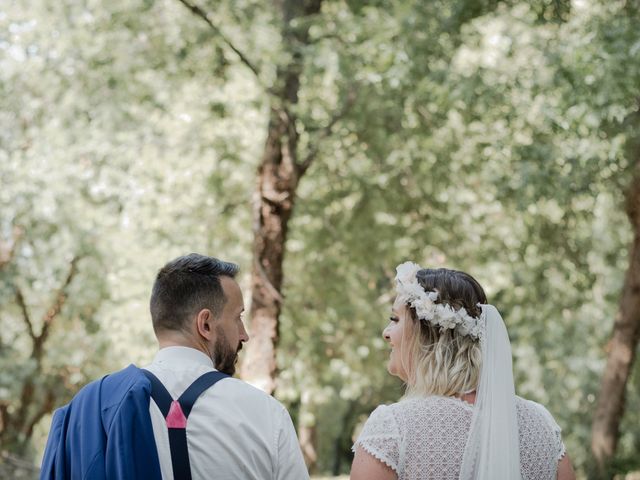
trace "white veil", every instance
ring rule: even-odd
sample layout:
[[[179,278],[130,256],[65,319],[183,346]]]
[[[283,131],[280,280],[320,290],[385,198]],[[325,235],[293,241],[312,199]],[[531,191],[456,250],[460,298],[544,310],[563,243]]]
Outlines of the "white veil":
[[[480,338],[482,353],[482,366],[469,435],[465,448],[459,480],[521,480],[520,465],[519,438],[516,412],[510,341],[502,317],[493,305],[482,305],[482,314],[486,322],[485,330]]]

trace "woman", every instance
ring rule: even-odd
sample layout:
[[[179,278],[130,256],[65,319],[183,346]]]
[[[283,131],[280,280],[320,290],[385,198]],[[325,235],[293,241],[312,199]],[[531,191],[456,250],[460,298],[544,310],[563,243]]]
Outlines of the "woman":
[[[575,476],[561,438],[560,429],[544,406],[515,396],[511,360],[511,349],[506,329],[498,311],[488,303],[483,289],[475,279],[466,273],[445,269],[423,269],[409,261],[397,267],[396,286],[397,294],[389,324],[382,334],[392,348],[388,365],[388,372],[401,378],[407,385],[406,395],[400,402],[387,406],[380,406],[371,414],[354,446],[355,455],[350,480],[418,480],[422,479],[453,480],[574,480]]]

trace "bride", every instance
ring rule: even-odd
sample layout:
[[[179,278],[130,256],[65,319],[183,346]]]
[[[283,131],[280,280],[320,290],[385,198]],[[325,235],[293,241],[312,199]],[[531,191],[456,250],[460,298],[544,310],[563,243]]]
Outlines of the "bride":
[[[396,296],[389,325],[383,330],[383,338],[392,346],[387,370],[407,383],[406,395],[397,403],[376,408],[367,421],[353,448],[355,452],[350,480],[417,480],[426,479],[449,480],[575,480],[575,475],[561,438],[560,428],[543,405],[515,396],[510,345],[504,322],[495,307],[488,305],[484,291],[477,281],[466,273],[445,269],[422,269],[414,263],[407,262],[397,267]]]

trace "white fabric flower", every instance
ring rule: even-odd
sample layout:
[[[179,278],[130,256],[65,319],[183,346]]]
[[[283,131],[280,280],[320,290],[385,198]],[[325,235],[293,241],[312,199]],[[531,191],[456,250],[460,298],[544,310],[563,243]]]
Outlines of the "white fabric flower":
[[[421,267],[413,262],[408,261],[401,264],[396,267],[396,280],[404,284],[410,284],[416,281],[416,276]]]
[[[443,306],[442,310],[438,312],[437,324],[441,327],[445,329],[452,329],[456,327],[460,323],[456,311],[447,305],[448,306]]]
[[[425,291],[417,280],[417,274],[421,267],[413,262],[404,262],[396,267],[396,287],[397,297],[414,309],[418,318],[422,321],[426,321],[443,329],[457,329],[461,335],[468,335],[478,339],[482,334],[484,322],[469,315],[463,307],[457,310],[447,304],[436,304],[438,297],[438,291]]]

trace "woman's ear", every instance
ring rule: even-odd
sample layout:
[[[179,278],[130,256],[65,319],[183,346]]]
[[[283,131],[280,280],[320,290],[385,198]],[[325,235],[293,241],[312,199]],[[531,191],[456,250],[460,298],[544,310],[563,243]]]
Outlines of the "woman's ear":
[[[196,319],[196,329],[198,334],[208,340],[212,338],[214,330],[213,322],[214,318],[211,310],[207,309],[203,309],[198,312]]]

